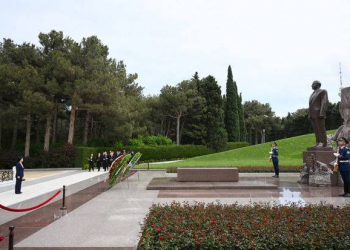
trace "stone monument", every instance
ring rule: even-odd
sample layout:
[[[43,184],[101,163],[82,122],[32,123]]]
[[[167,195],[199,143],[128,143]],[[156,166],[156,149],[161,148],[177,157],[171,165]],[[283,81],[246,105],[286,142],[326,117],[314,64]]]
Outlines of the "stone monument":
[[[331,184],[331,174],[333,174],[333,172],[327,165],[327,164],[317,161],[314,155],[311,155],[312,165],[312,166],[309,171],[309,185],[312,186],[319,187],[323,187],[330,186]]]
[[[342,126],[340,126],[336,132],[331,138],[331,140],[338,140],[342,137],[345,137],[349,142],[350,136],[350,87],[346,87],[341,90],[341,99],[339,107],[339,111],[342,118],[344,122]]]
[[[326,114],[328,103],[328,96],[327,91],[321,88],[321,83],[317,80],[312,83],[312,89],[314,90],[310,97],[309,102],[309,118],[311,122],[315,135],[316,143],[313,147],[307,148],[307,150],[303,152],[304,169],[301,174],[300,182],[305,182],[307,179],[310,185],[310,170],[313,166],[314,162],[313,159],[323,165],[329,166],[330,170],[334,170],[332,165],[328,164],[334,161],[334,151],[333,147],[331,143],[327,138],[326,130],[325,125]],[[338,186],[338,174],[331,174],[331,186]],[[313,179],[318,180],[314,176],[320,173],[315,171]],[[318,186],[314,182],[313,185]]]

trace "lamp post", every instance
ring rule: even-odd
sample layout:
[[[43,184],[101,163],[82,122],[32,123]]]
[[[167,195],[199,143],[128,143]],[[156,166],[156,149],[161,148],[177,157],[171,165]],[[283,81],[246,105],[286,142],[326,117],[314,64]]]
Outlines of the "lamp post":
[[[265,143],[265,129],[263,129],[262,132],[263,132],[262,135],[262,143]]]

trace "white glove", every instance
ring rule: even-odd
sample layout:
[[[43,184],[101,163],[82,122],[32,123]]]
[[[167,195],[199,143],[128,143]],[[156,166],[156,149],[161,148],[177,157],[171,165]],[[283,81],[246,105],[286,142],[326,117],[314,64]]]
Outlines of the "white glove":
[[[274,153],[271,151],[268,153],[271,155]]]
[[[341,154],[338,153],[334,153],[334,156],[337,157]]]

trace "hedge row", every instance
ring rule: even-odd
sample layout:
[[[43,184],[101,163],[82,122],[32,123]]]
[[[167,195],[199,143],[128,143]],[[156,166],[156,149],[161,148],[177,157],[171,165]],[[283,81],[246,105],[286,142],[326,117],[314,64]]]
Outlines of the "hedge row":
[[[75,167],[83,167],[87,162],[87,160],[92,152],[96,156],[98,152],[109,151],[109,150],[118,151],[126,150],[128,152],[134,151],[135,152],[140,152],[142,155],[142,162],[167,161],[177,159],[182,159],[214,153],[214,151],[204,146],[198,145],[168,145],[166,146],[155,146],[133,147],[128,146],[121,148],[94,147],[77,147],[75,162]],[[221,151],[225,151],[244,147],[250,145],[245,142],[237,142],[235,143],[228,143],[226,147]]]
[[[39,153],[35,154],[31,154],[31,156],[24,159],[24,164],[25,168],[70,168],[74,167],[74,163],[76,158],[76,150],[74,146],[66,144],[52,149],[48,152],[43,151],[43,150]],[[11,151],[6,151],[8,152],[0,151],[0,169],[8,169],[15,165],[18,158],[24,154],[20,151],[15,150]]]
[[[195,203],[194,205],[175,203],[162,205],[153,205],[142,227],[142,235],[137,249],[206,249],[210,250],[221,249],[291,249],[350,249],[350,205],[339,207],[324,204],[303,206],[297,203],[293,203],[288,206],[282,205],[258,204],[256,203],[244,206],[235,204],[231,205]]]
[[[241,167],[234,167],[239,169],[239,173],[260,173],[269,172],[274,173],[274,169],[271,165],[271,167],[251,166],[243,166]],[[296,166],[280,166],[279,168],[280,172],[291,173],[293,173],[300,172],[301,168],[302,167]],[[177,168],[179,167],[170,167],[166,169],[167,174],[168,173],[177,173]],[[195,167],[190,167],[193,168],[197,168]],[[201,167],[196,167],[199,168]]]

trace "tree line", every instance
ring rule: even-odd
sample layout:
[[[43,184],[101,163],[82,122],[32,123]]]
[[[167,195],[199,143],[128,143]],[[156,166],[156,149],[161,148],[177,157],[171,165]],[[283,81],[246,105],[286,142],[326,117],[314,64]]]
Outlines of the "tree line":
[[[26,157],[30,155],[31,146],[41,147],[44,152],[60,145],[113,146],[127,145],[130,140],[139,136],[156,135],[167,136],[178,144],[186,144],[205,145],[216,150],[224,147],[227,142],[247,141],[253,144],[260,143],[264,135],[268,141],[311,132],[312,128],[307,116],[307,109],[299,110],[283,118],[277,117],[268,104],[263,104],[256,100],[243,102],[236,83],[233,78],[232,68],[228,65],[226,88],[226,92],[222,93],[221,89],[215,78],[211,75],[200,78],[197,72],[190,78],[175,85],[165,85],[161,90],[159,95],[145,96],[142,87],[137,83],[138,73],[128,73],[124,62],[110,57],[108,47],[96,36],[87,37],[78,42],[60,32],[54,30],[48,33],[39,33],[39,45],[27,43],[17,44],[9,38],[0,43],[0,149],[5,150],[23,150]],[[338,110],[338,104],[330,104],[329,115],[326,122],[328,129],[337,128],[342,123]]]

